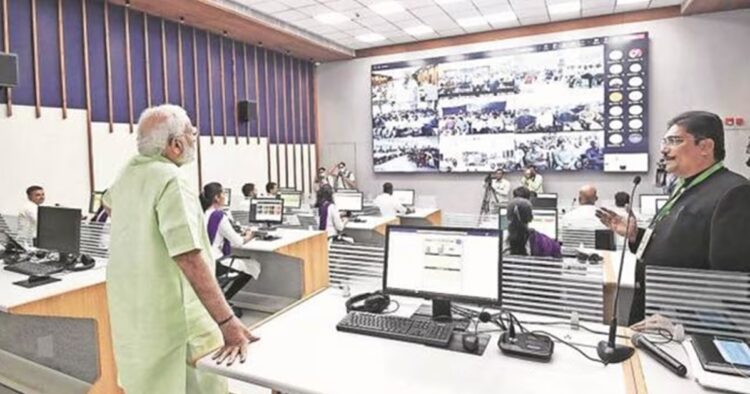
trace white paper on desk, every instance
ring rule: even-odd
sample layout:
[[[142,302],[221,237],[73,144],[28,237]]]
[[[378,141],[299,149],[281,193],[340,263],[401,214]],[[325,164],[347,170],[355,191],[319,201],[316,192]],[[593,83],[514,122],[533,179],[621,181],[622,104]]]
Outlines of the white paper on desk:
[[[711,372],[704,370],[700,362],[693,345],[689,339],[682,343],[687,354],[691,365],[691,372],[696,381],[702,386],[706,388],[722,390],[738,393],[750,394],[750,380],[739,376],[735,376]]]

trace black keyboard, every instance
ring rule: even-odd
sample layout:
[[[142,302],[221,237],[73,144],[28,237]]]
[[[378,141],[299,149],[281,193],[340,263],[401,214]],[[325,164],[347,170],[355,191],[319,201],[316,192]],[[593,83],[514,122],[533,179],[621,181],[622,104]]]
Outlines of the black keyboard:
[[[454,325],[450,323],[439,323],[429,320],[421,320],[389,315],[382,315],[365,312],[349,312],[336,326],[337,330],[342,331],[423,344],[440,347],[447,347],[451,339]]]
[[[29,276],[46,276],[64,271],[64,265],[57,262],[52,263],[36,262],[27,261],[5,266],[5,270]]]

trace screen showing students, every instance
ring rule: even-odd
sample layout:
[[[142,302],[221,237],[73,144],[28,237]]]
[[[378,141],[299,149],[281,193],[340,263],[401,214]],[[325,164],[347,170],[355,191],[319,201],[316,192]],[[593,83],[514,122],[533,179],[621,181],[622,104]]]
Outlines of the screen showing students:
[[[281,224],[283,221],[283,214],[284,202],[282,199],[270,198],[262,198],[260,199],[252,199],[250,202],[250,206],[249,221],[256,223],[266,223]]]

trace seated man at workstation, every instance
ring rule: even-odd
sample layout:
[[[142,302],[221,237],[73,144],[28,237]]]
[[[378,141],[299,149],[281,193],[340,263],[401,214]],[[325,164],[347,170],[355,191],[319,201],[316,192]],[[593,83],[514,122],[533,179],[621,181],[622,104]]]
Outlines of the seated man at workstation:
[[[598,219],[596,215],[597,206],[595,205],[598,200],[597,189],[591,185],[584,185],[579,191],[578,196],[579,206],[566,213],[562,218],[561,227],[565,228],[588,229],[594,230],[607,228]]]
[[[27,200],[24,204],[18,215],[19,235],[30,242],[36,237],[37,225],[37,217],[38,207],[44,203],[46,198],[44,189],[41,186],[33,185],[26,189],[26,194]]]
[[[613,211],[622,216],[627,216],[632,207],[630,203],[630,197],[628,193],[623,191],[618,191],[614,196],[615,206],[613,209]]]
[[[279,192],[278,185],[276,182],[268,182],[265,187],[266,192],[265,197],[277,197],[279,196]]]
[[[373,201],[374,205],[378,207],[382,216],[386,216],[387,217],[400,215],[410,213],[410,210],[403,206],[393,195],[393,185],[389,182],[383,183],[383,193],[377,196]]]
[[[248,344],[257,340],[236,316],[224,297],[214,275],[214,265],[203,212],[198,197],[179,168],[195,160],[197,132],[183,108],[172,105],[163,105],[144,110],[138,122],[137,139],[138,154],[130,159],[101,201],[112,213],[110,257],[107,267],[107,294],[118,380],[126,393],[227,393],[227,383],[224,378],[195,369],[192,365],[194,361],[219,349],[213,356],[218,362],[231,364],[237,359],[244,361]]]
[[[250,206],[250,200],[257,197],[257,194],[254,183],[247,183],[242,186],[241,190],[243,194],[244,198],[239,204],[240,210],[248,213]]]
[[[646,228],[638,228],[636,221],[631,220],[628,227],[627,218],[605,208],[598,210],[597,215],[603,223],[615,232],[628,238],[631,251],[635,252],[640,262],[636,267],[636,290],[630,316],[631,325],[644,318],[644,285],[646,265],[749,272],[750,243],[747,238],[750,233],[750,182],[742,176],[727,169],[723,164],[725,154],[723,121],[715,114],[703,111],[691,111],[679,115],[670,121],[661,145],[661,152],[666,164],[666,170],[679,178],[678,187]]]

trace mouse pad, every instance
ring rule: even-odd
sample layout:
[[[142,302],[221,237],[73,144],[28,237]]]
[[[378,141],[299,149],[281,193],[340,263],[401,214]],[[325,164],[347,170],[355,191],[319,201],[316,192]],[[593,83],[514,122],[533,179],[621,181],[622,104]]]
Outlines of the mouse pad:
[[[490,334],[478,334],[479,344],[478,348],[476,352],[470,352],[464,349],[462,340],[465,333],[461,332],[454,332],[448,347],[444,348],[444,349],[452,351],[480,356],[483,354],[489,343],[490,339]]]

